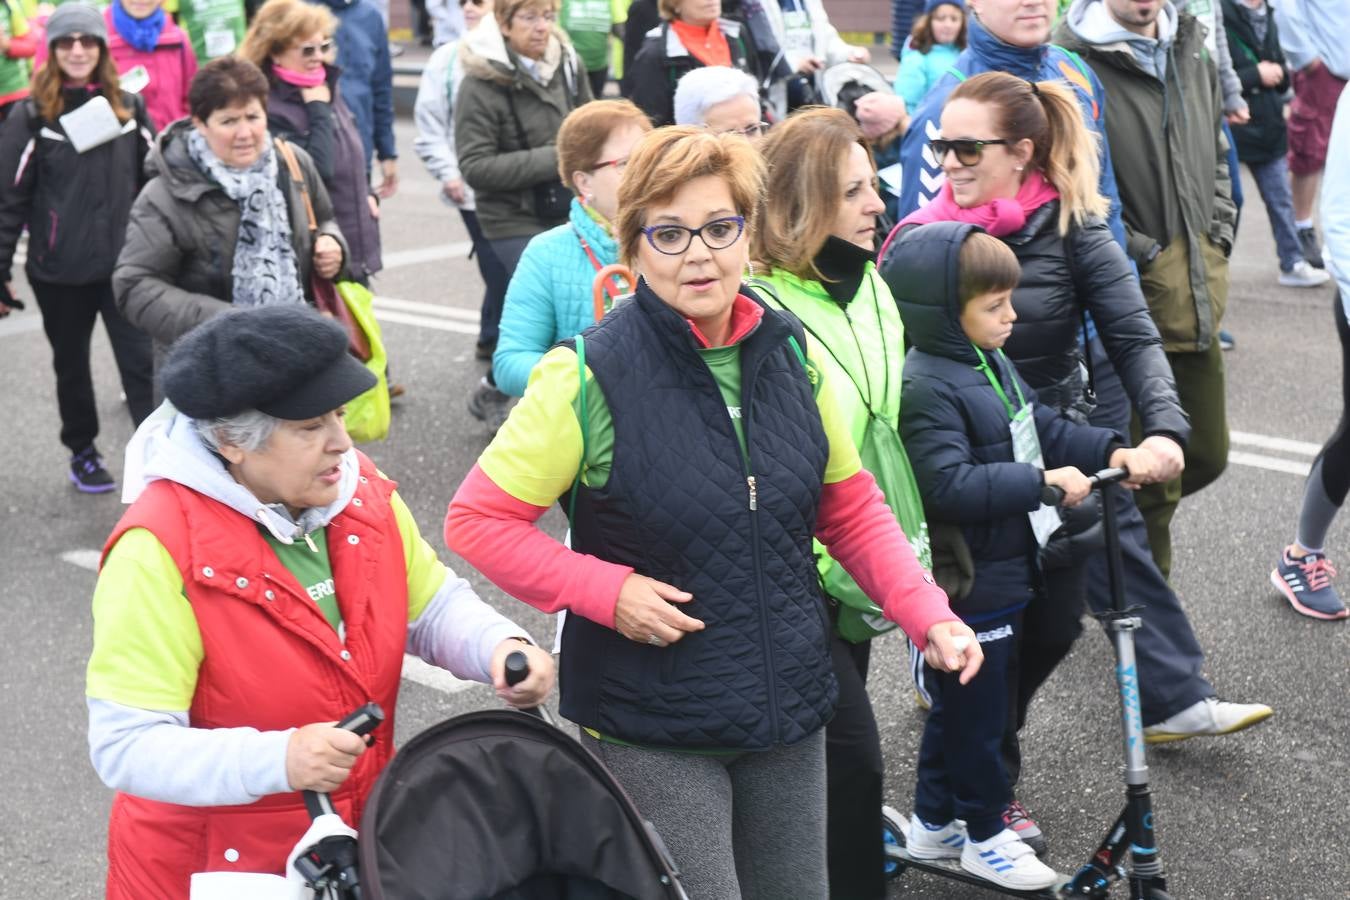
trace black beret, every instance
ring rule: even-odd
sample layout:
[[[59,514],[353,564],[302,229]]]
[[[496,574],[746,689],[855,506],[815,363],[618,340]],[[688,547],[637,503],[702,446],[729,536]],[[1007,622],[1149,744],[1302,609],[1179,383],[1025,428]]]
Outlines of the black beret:
[[[195,419],[212,419],[232,416],[253,409],[281,419],[300,420],[316,417],[336,409],[377,384],[376,375],[348,353],[348,337],[343,327],[306,305],[284,305],[233,310],[214,317],[181,337],[171,348],[159,376],[163,392],[179,411]]]

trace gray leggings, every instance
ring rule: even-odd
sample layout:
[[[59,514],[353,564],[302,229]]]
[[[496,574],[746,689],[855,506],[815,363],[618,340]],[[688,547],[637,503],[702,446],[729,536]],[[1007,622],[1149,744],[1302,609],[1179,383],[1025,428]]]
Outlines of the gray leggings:
[[[783,900],[824,900],[827,896],[826,847],[826,797],[824,728],[797,744],[765,751],[725,755],[706,755],[648,750],[599,741],[582,732],[582,741],[609,768],[662,838],[681,871],[686,890],[693,900]]]

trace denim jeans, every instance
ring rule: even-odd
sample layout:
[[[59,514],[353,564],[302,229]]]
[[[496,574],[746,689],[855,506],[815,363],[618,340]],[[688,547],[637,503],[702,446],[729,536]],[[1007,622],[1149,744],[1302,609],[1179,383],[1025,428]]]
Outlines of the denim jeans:
[[[1265,163],[1248,163],[1266,208],[1276,245],[1281,271],[1287,273],[1304,257],[1295,224],[1292,195],[1286,157],[1282,155]]]

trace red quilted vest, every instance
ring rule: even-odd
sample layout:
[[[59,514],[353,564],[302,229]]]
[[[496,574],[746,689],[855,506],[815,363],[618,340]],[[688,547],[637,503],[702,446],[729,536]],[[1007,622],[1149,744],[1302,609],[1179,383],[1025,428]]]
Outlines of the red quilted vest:
[[[273,731],[339,719],[368,700],[380,702],[389,716],[341,789],[331,799],[347,823],[358,824],[364,800],[392,753],[393,722],[407,630],[407,573],[401,537],[389,499],[396,484],[379,476],[370,460],[360,455],[360,481],[354,498],[326,529],[336,592],[346,630],[346,647],[295,578],[283,566],[251,520],[220,503],[172,481],[154,481],[124,515],[104,547],[105,556],[125,531],[138,527],[151,531],[178,563],[205,651],[189,715],[192,728],[250,727]],[[201,808],[157,802],[117,792],[109,824],[107,897],[113,900],[186,899],[192,872],[226,870],[282,874],[287,855],[310,823],[299,792],[269,795],[250,805]]]

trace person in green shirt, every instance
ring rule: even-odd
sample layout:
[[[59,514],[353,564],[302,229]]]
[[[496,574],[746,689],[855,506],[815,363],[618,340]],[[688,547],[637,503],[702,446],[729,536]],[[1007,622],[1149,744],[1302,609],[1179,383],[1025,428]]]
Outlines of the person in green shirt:
[[[570,38],[574,48],[586,70],[593,97],[600,97],[609,76],[609,39],[613,24],[611,0],[562,0],[560,24]]]
[[[847,432],[865,467],[875,479],[922,566],[931,567],[927,525],[917,487],[898,434],[904,335],[896,304],[873,262],[878,216],[885,206],[877,192],[875,165],[859,125],[843,110],[819,108],[796,113],[769,133],[760,145],[769,169],[764,216],[751,251],[760,277],[753,283],[769,303],[787,309],[801,321],[835,391]],[[885,897],[884,856],[877,816],[882,804],[883,765],[878,730],[865,689],[871,637],[896,627],[881,616],[881,607],[817,544],[818,568],[834,622],[830,653],[841,692],[837,713],[826,728],[828,863],[831,897],[878,898]]]

